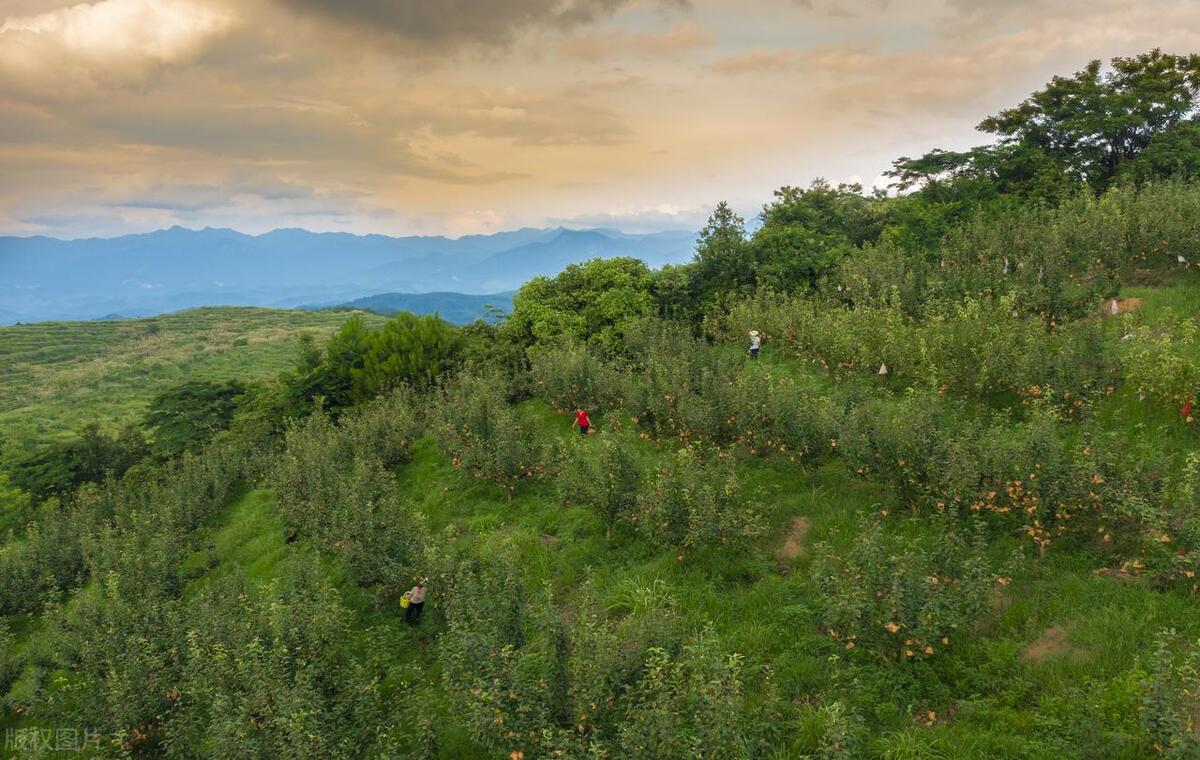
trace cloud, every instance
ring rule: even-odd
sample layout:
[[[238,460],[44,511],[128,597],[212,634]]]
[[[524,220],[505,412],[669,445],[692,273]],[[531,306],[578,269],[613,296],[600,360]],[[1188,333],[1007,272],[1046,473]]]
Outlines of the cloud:
[[[541,93],[508,88],[501,90],[464,90],[429,96],[424,115],[432,132],[438,135],[469,134],[493,140],[507,140],[519,145],[538,146],[587,145],[611,145],[621,143],[630,137],[630,129],[615,112],[569,90],[553,93]]]
[[[508,44],[522,31],[541,28],[564,30],[592,22],[610,15],[630,0],[442,0],[438,3],[427,0],[278,0],[285,6],[300,13],[313,15],[374,35],[382,34],[434,49],[448,45],[475,44],[493,46]],[[683,6],[686,0],[662,0],[662,5]]]
[[[117,234],[130,229],[155,229],[178,224],[191,227],[224,226],[263,230],[280,225],[282,219],[295,226],[331,226],[372,214],[378,209],[361,191],[353,188],[317,188],[266,173],[251,171],[224,174],[218,169],[207,182],[167,181],[154,183],[131,177],[113,187],[76,185],[57,187],[7,204],[10,231],[54,234],[71,237]],[[71,209],[67,211],[47,212],[45,208]]]
[[[518,119],[497,106],[503,102],[483,100],[474,113],[416,102],[407,112],[403,103],[356,104],[280,99],[258,91],[243,99],[219,101],[208,85],[176,94],[165,94],[153,99],[119,92],[105,99],[96,98],[53,106],[58,123],[68,122],[77,140],[81,137],[157,152],[158,160],[194,158],[199,155],[217,156],[225,166],[235,162],[274,162],[294,166],[339,166],[343,169],[421,178],[453,184],[490,184],[520,177],[520,173],[492,170],[463,159],[453,151],[426,139],[431,130],[451,135],[471,131],[511,137],[527,136],[529,140],[580,139],[616,129],[594,110],[583,106],[580,114],[547,112],[533,99],[526,99],[533,110]],[[575,119],[580,132],[573,136],[566,122]]]
[[[251,179],[244,180],[239,183],[239,192],[269,200],[296,200],[310,198],[316,194],[314,188],[300,183],[292,182],[274,177],[259,177]]]
[[[719,58],[707,70],[720,76],[754,81],[770,88],[791,87],[802,104],[821,107],[840,119],[852,113],[858,116],[862,128],[902,115],[911,122],[925,123],[949,115],[972,115],[976,122],[999,106],[1009,104],[1045,82],[1051,73],[1069,73],[1093,58],[1137,53],[1158,45],[1175,50],[1191,50],[1200,45],[1200,9],[1192,4],[1168,2],[1157,7],[1125,6],[1105,0],[1093,4],[1094,23],[1078,24],[1078,18],[1058,7],[1020,27],[1013,23],[1020,13],[996,22],[999,28],[966,36],[939,35],[934,42],[898,48],[880,36],[802,47],[755,50]],[[1000,13],[1001,0],[959,0],[963,6],[979,10],[993,4]],[[956,28],[957,21],[947,21],[945,29]]]
[[[615,229],[632,233],[650,233],[664,231],[696,230],[703,226],[712,209],[700,206],[688,207],[667,203],[648,206],[626,206],[605,211],[561,217],[550,217],[546,224],[571,228],[600,228]]]
[[[229,29],[234,24],[234,16],[226,10],[198,0],[101,0],[58,9],[36,15],[7,17],[0,26],[0,80],[17,81],[37,87],[59,87],[81,79],[97,84],[143,84],[146,78],[162,67],[184,64],[195,58],[209,42]]]
[[[560,54],[567,58],[589,62],[597,62],[612,58],[629,57],[646,59],[675,57],[688,52],[713,46],[716,38],[712,32],[691,23],[682,23],[656,33],[636,33],[621,29],[590,30],[573,34],[564,39],[559,47]]]
[[[695,228],[723,196],[751,210],[779,184],[805,185],[815,175],[876,177],[895,157],[936,147],[959,148],[987,139],[972,130],[981,117],[1016,102],[1054,75],[1075,72],[1090,59],[1137,53],[1158,46],[1176,52],[1200,49],[1200,5],[1191,0],[1069,0],[1044,4],[1025,0],[696,0],[682,17],[671,0],[107,0],[0,0],[0,230],[85,235],[182,224],[262,229],[276,226],[428,233],[554,222],[644,229]]]
[[[819,4],[811,0],[793,0],[793,4],[805,10],[834,18],[854,18],[860,15],[859,11],[847,6],[855,3],[845,4],[841,2],[827,2]],[[873,10],[877,11],[886,8],[888,4],[887,0],[871,0],[870,4]]]
[[[711,64],[710,69],[721,74],[734,75],[784,71],[794,66],[801,53],[797,51],[787,50],[778,50],[772,51],[756,50],[745,53],[724,57]]]
[[[997,14],[1010,15],[1014,11],[1027,12],[1028,8],[1037,6],[1037,0],[947,0],[947,7],[957,13],[963,15]],[[1066,2],[1060,2],[1060,5],[1071,5],[1070,0]]]
[[[4,7],[4,16],[11,17],[32,16],[46,13],[79,4],[80,0],[5,0]]]
[[[312,187],[265,175],[261,176],[235,176],[224,182],[203,184],[191,183],[157,183],[134,191],[108,201],[106,205],[118,208],[155,209],[192,212],[231,207],[240,201],[251,198],[266,201],[278,201],[293,202],[311,199],[319,195]],[[331,199],[330,193],[323,193],[321,199],[324,203]]]
[[[11,218],[22,225],[27,225],[35,229],[29,230],[39,232],[45,231],[80,230],[87,229],[105,231],[119,230],[124,220],[117,214],[100,214],[88,213],[82,214],[60,213],[31,213],[25,214],[18,211],[12,214]]]
[[[150,187],[141,195],[114,200],[107,205],[119,208],[152,209],[175,211],[197,211],[225,207],[231,205],[232,197],[224,192],[222,187],[211,185],[193,185],[159,186]]]

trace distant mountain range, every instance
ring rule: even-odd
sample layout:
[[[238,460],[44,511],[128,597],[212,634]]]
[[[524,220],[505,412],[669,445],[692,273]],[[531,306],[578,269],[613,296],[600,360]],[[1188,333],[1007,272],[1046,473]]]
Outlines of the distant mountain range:
[[[484,295],[472,295],[452,292],[412,293],[383,293],[337,304],[319,304],[300,307],[309,310],[336,309],[367,310],[382,314],[392,314],[405,311],[423,315],[436,314],[452,324],[463,325],[480,319],[491,320],[494,316],[507,314],[512,310],[513,291]]]
[[[157,232],[102,239],[59,240],[45,237],[0,237],[0,324],[31,321],[139,317],[207,305],[243,305],[294,307],[306,304],[344,304],[382,292],[387,300],[421,294],[449,303],[445,294],[482,295],[513,291],[534,275],[556,273],[567,265],[590,259],[632,255],[654,268],[691,259],[696,235],[688,231],[633,235],[605,229],[526,229],[458,238],[365,236],[286,229],[252,236],[227,229],[191,230],[177,227]]]

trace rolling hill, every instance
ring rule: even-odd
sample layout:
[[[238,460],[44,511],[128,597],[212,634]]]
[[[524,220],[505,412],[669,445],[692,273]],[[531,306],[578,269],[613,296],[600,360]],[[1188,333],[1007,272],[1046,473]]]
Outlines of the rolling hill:
[[[138,420],[154,395],[183,380],[265,379],[276,375],[294,363],[299,335],[306,332],[322,338],[335,330],[350,314],[232,307],[199,309],[157,317],[119,321],[53,322],[0,327],[0,427],[7,439],[39,442],[68,436],[93,420],[108,430]],[[383,321],[378,316],[367,314],[368,322]]]

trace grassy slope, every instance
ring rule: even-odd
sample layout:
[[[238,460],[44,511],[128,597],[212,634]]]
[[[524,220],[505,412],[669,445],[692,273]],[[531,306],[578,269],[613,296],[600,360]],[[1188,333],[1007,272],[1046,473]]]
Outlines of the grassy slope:
[[[836,461],[807,472],[784,460],[744,460],[739,467],[749,491],[769,505],[772,535],[762,541],[760,551],[735,558],[714,555],[681,561],[624,533],[609,544],[599,523],[586,510],[562,507],[551,485],[524,488],[511,503],[491,487],[464,483],[446,458],[427,439],[416,446],[414,459],[398,473],[398,486],[438,531],[452,526],[481,553],[503,542],[520,549],[532,588],[547,582],[561,600],[586,581],[617,611],[637,605],[671,603],[697,628],[711,622],[729,648],[745,654],[749,670],[770,665],[783,692],[800,702],[828,688],[838,650],[818,632],[811,610],[816,601],[809,584],[807,550],[790,560],[778,554],[794,516],[807,517],[812,527],[802,544],[833,538],[844,543],[858,513],[892,505],[888,494],[872,484],[850,478]],[[868,718],[895,733],[886,740],[891,745],[915,744],[924,753],[942,752],[947,757],[1038,757],[1052,751],[1051,739],[1065,722],[1092,721],[1097,744],[1089,750],[1109,757],[1120,745],[1102,742],[1106,730],[1136,722],[1138,665],[1156,631],[1169,625],[1200,636],[1200,621],[1191,611],[1194,601],[1178,595],[1155,593],[1135,583],[1096,576],[1087,558],[1052,555],[1011,584],[978,641],[960,651],[962,672],[942,674],[952,688],[943,700],[906,703],[904,683],[896,683],[896,700]],[[416,677],[427,694],[426,703],[447,731],[442,749],[446,758],[482,756],[459,730],[440,690],[437,662],[428,637],[438,629],[436,614],[430,614],[417,632],[408,628],[392,603],[377,608],[370,593],[342,583],[344,600],[356,614],[355,635],[411,653],[402,673],[392,673],[392,681]],[[288,551],[269,491],[253,491],[231,507],[213,534],[213,547],[198,563],[209,567],[203,578],[237,565],[265,584]],[[521,413],[549,437],[570,435],[570,421],[537,401],[526,404]],[[1066,631],[1066,647],[1035,663],[1023,651],[1054,625]],[[928,709],[952,718],[931,728],[913,725],[912,712]],[[897,531],[913,530],[908,517],[896,517],[890,522]],[[648,442],[641,454],[653,461],[662,451]],[[1013,546],[1001,540],[994,548],[1000,557]],[[435,613],[438,599],[433,588],[428,607]]]
[[[336,329],[349,315],[345,313],[319,313],[251,308],[224,307],[198,309],[151,318],[110,322],[48,322],[0,328],[0,428],[8,438],[23,440],[45,440],[69,435],[88,422],[97,421],[107,428],[138,420],[153,395],[183,380],[261,379],[276,376],[294,361],[298,335],[303,331],[323,336]],[[381,316],[365,315],[369,321],[382,321]]]
[[[526,486],[511,503],[489,486],[464,483],[445,456],[427,439],[417,444],[413,460],[397,472],[397,486],[438,532],[451,527],[481,554],[503,542],[519,548],[532,586],[548,583],[562,600],[586,581],[616,610],[670,603],[695,627],[711,622],[729,648],[745,654],[750,669],[768,664],[783,692],[800,703],[829,688],[839,650],[817,631],[806,547],[819,540],[845,543],[859,513],[885,508],[893,512],[888,524],[897,532],[915,529],[884,488],[850,477],[838,461],[804,468],[783,459],[743,459],[738,466],[749,495],[766,503],[772,531],[757,551],[737,557],[712,555],[684,560],[656,551],[630,533],[619,533],[610,544],[597,520],[586,510],[562,507],[551,483]],[[1121,745],[1122,728],[1136,725],[1138,685],[1154,633],[1168,625],[1191,637],[1200,636],[1200,617],[1194,614],[1194,598],[1151,591],[1138,583],[1094,574],[1099,557],[1051,553],[1008,586],[977,641],[967,645],[941,675],[947,693],[913,705],[903,682],[894,684],[895,703],[881,705],[868,720],[886,734],[877,750],[889,749],[901,757],[1137,757],[1135,749]],[[355,612],[354,633],[365,646],[385,646],[409,655],[384,681],[393,689],[415,680],[437,725],[443,726],[442,753],[447,758],[483,756],[459,728],[439,686],[437,659],[430,637],[437,631],[437,589],[431,589],[429,613],[420,629],[408,629],[394,604],[377,606],[371,593],[341,582],[345,602]],[[270,491],[255,490],[231,505],[211,532],[207,547],[187,561],[194,587],[236,567],[265,584],[279,573],[285,557],[303,544],[286,545]],[[549,439],[571,436],[570,419],[533,400],[520,413]],[[1157,426],[1169,420],[1117,393],[1100,412],[1117,425],[1139,415]],[[1146,320],[1156,319],[1162,306],[1191,303],[1195,289],[1147,294]],[[1053,626],[1064,631],[1064,646],[1035,662],[1023,652]],[[797,515],[810,525],[796,558],[783,558],[779,551]],[[1092,740],[1088,746],[1067,748],[1053,742],[1067,724]],[[640,444],[639,456],[649,467],[673,442]],[[914,725],[912,714],[931,709],[943,717],[932,727]],[[1004,557],[1015,544],[1001,539],[992,549]],[[36,621],[22,620],[15,627],[18,632],[36,630]],[[788,362],[763,357],[788,372]],[[341,576],[331,562],[330,577]]]
[[[623,533],[609,545],[599,524],[586,510],[562,507],[551,485],[524,488],[511,503],[491,487],[463,483],[446,458],[427,439],[416,446],[414,459],[398,473],[398,486],[438,531],[452,526],[482,554],[501,542],[516,546],[524,557],[531,587],[547,583],[564,599],[587,581],[616,610],[672,599],[677,610],[696,627],[711,622],[729,647],[744,654],[750,667],[771,666],[784,693],[800,701],[828,688],[837,651],[818,631],[811,610],[816,601],[808,582],[808,551],[788,560],[778,553],[795,515],[807,518],[812,526],[803,543],[832,539],[845,542],[859,512],[894,506],[885,490],[848,476],[836,461],[807,472],[785,460],[743,460],[739,468],[750,492],[769,505],[772,535],[762,541],[761,550],[738,558],[711,556],[681,561]],[[1096,576],[1087,558],[1052,555],[1010,586],[978,641],[960,652],[965,671],[947,677],[953,691],[943,700],[905,703],[905,683],[896,683],[896,704],[883,705],[872,719],[897,732],[885,741],[951,757],[1042,756],[1053,748],[1047,742],[1065,722],[1093,721],[1097,743],[1091,752],[1113,753],[1120,745],[1101,741],[1107,731],[1136,720],[1137,664],[1157,629],[1170,625],[1197,636],[1200,623],[1190,611],[1193,601],[1178,595],[1154,593],[1138,584]],[[437,630],[436,614],[429,615],[419,631],[409,630],[392,604],[376,608],[369,593],[342,583],[345,602],[356,612],[355,634],[411,653],[403,673],[391,674],[394,681],[416,677],[427,692],[426,703],[448,732],[442,737],[444,757],[481,756],[457,727],[438,685],[439,674],[428,636]],[[204,561],[210,575],[235,564],[265,583],[288,551],[269,491],[254,491],[229,508]],[[522,407],[523,416],[550,437],[571,435],[570,421],[536,400]],[[1035,663],[1022,655],[1027,646],[1054,625],[1066,631],[1066,648]],[[911,713],[929,709],[953,718],[932,728],[912,725]],[[671,444],[646,443],[640,452],[648,464]],[[891,521],[898,532],[913,529],[907,517]],[[999,557],[1012,548],[1003,540],[994,547]],[[437,606],[436,588],[429,599],[432,612]]]

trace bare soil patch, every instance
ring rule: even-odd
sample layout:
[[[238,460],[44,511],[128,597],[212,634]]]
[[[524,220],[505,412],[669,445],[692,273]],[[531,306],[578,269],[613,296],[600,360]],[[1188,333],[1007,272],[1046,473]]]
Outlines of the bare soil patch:
[[[1132,297],[1130,298],[1116,298],[1106,299],[1101,306],[1100,311],[1103,316],[1115,316],[1137,310],[1141,307],[1143,302],[1141,298]]]
[[[804,543],[811,527],[811,521],[805,516],[794,516],[788,534],[779,551],[779,558],[787,560],[794,559],[803,555],[804,551]]]
[[[1045,629],[1040,636],[1028,645],[1023,652],[1024,658],[1035,663],[1040,663],[1050,658],[1075,655],[1079,651],[1068,643],[1068,634],[1064,627],[1056,625]]]

